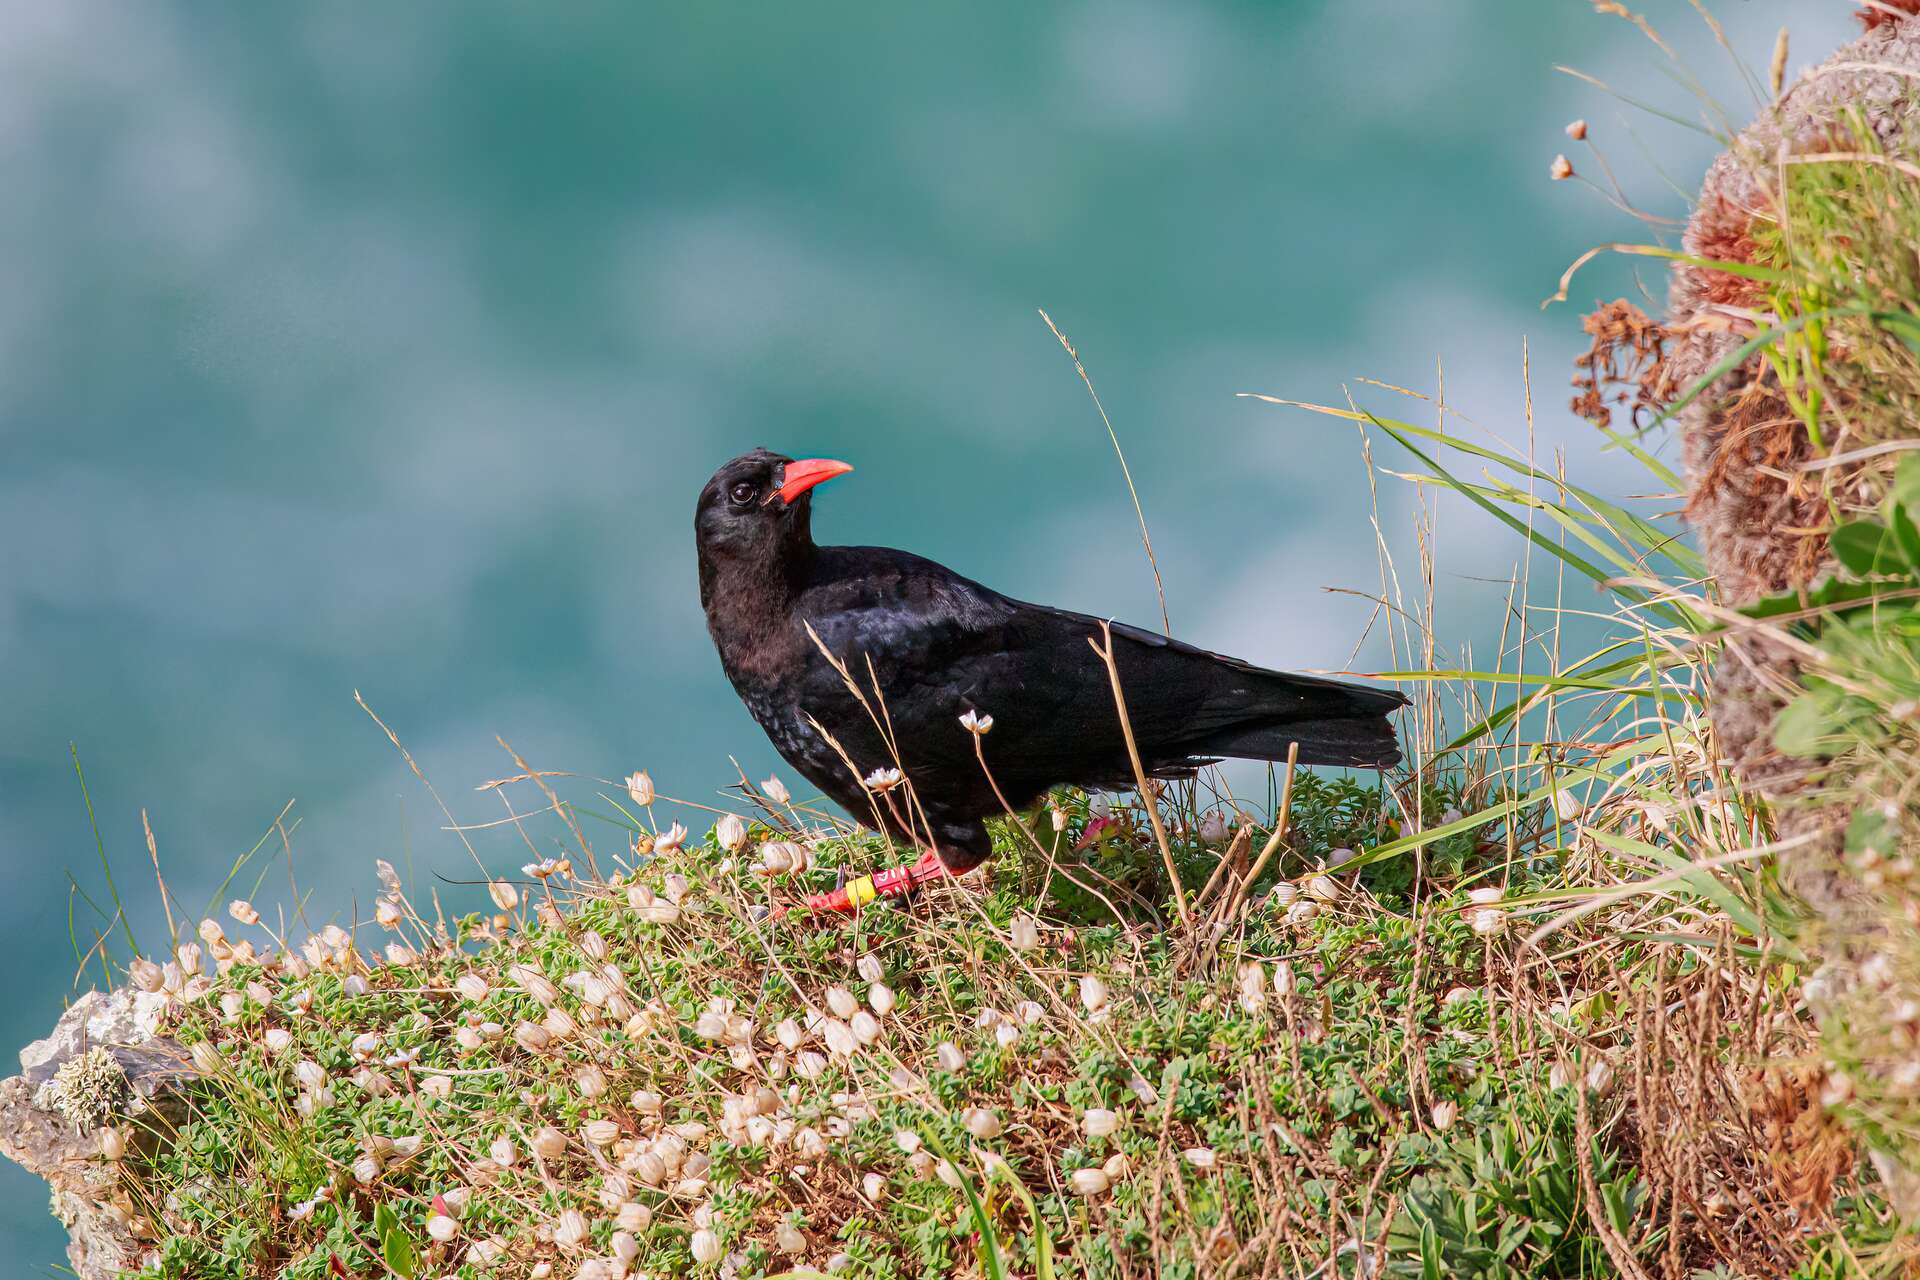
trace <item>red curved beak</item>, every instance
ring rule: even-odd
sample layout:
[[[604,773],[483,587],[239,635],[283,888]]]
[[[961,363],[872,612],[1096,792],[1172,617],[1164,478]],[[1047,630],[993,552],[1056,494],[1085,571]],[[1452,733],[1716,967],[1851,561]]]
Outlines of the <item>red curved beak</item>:
[[[789,505],[806,492],[821,483],[854,470],[850,464],[830,459],[805,459],[786,463],[783,482],[778,494]]]

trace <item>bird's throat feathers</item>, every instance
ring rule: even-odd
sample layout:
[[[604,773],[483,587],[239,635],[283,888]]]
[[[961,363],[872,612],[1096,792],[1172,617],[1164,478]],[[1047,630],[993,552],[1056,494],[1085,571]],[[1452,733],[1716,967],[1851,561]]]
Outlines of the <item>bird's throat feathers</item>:
[[[813,549],[809,541],[803,555],[763,559],[708,555],[703,549],[699,563],[701,597],[710,630],[731,679],[737,684],[743,680],[777,679],[803,656],[796,651],[804,638],[794,620],[794,605],[805,580]]]

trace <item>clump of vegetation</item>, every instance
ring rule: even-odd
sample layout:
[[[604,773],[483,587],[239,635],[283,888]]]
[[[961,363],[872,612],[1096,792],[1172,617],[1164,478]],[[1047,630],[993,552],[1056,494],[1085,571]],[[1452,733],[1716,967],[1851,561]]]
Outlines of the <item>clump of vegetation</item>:
[[[109,1122],[123,1107],[128,1093],[125,1073],[108,1048],[95,1046],[67,1060],[38,1092],[36,1102],[58,1112],[77,1128],[96,1129]]]

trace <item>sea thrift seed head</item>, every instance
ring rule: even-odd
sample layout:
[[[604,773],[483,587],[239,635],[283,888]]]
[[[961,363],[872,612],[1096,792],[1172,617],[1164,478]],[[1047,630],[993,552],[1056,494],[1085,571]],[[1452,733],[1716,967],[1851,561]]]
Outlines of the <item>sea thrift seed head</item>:
[[[582,1097],[590,1099],[597,1098],[605,1094],[608,1087],[606,1077],[598,1066],[588,1065],[574,1074],[575,1089]]]
[[[1311,922],[1319,913],[1319,904],[1310,900],[1299,900],[1287,908],[1285,920],[1288,925],[1297,927]]]
[[[878,1041],[882,1032],[880,1024],[873,1014],[863,1009],[856,1012],[850,1021],[849,1026],[856,1040],[863,1045],[870,1045]]]
[[[737,852],[745,844],[747,833],[744,821],[732,814],[724,814],[715,825],[714,832],[716,841],[720,848],[730,853]]]
[[[458,1224],[453,1218],[437,1213],[429,1214],[426,1224],[426,1231],[430,1238],[441,1243],[451,1241],[458,1233]]]
[[[629,797],[636,806],[644,808],[651,805],[655,798],[655,788],[649,774],[643,771],[638,771],[627,776],[625,783]]]
[[[1202,1170],[1211,1170],[1217,1166],[1217,1156],[1213,1149],[1206,1147],[1187,1148],[1183,1153],[1184,1158],[1190,1166]]]
[[[100,1131],[100,1147],[102,1158],[112,1162],[117,1162],[124,1158],[127,1150],[127,1139],[125,1130],[118,1126],[107,1126]]]
[[[682,848],[689,832],[684,824],[676,821],[664,831],[655,836],[653,849],[656,854],[670,854]]]
[[[590,1227],[584,1215],[576,1209],[566,1209],[561,1212],[556,1221],[553,1233],[554,1242],[563,1249],[574,1250],[590,1238]]]
[[[982,737],[989,733],[993,727],[994,721],[992,716],[980,714],[974,710],[970,709],[959,717],[961,725],[977,737]]]
[[[835,1016],[842,1018],[851,1018],[859,1006],[857,1000],[845,987],[836,985],[828,988],[826,992],[826,1002]]]
[[[693,1233],[689,1243],[689,1250],[695,1262],[702,1265],[709,1265],[719,1261],[725,1249],[713,1229],[703,1227]]]
[[[1239,966],[1237,975],[1238,1001],[1243,1010],[1250,1014],[1257,1014],[1264,1010],[1266,1003],[1266,975],[1263,965],[1257,961],[1248,961]]]
[[[1218,810],[1209,810],[1200,821],[1197,834],[1202,842],[1210,846],[1215,846],[1225,843],[1230,834],[1228,822],[1224,814]]]
[[[561,1131],[551,1126],[544,1126],[533,1133],[530,1143],[532,1150],[543,1159],[557,1159],[565,1153],[567,1146],[567,1139]]]
[[[1342,895],[1341,887],[1338,881],[1329,875],[1320,874],[1312,877],[1306,883],[1306,893],[1310,897],[1324,903],[1333,903],[1338,901]]]
[[[1100,1195],[1108,1191],[1112,1181],[1102,1167],[1075,1169],[1069,1176],[1070,1188],[1074,1194],[1082,1196]]]
[[[882,982],[884,975],[884,967],[878,957],[870,953],[860,956],[856,963],[856,971],[862,979],[870,983]]]
[[[1450,1100],[1441,1100],[1434,1103],[1431,1113],[1431,1119],[1433,1126],[1437,1131],[1444,1132],[1452,1127],[1458,1116],[1458,1104]]]
[[[486,980],[477,973],[469,971],[459,975],[454,984],[455,991],[465,1000],[476,1003],[485,999],[489,993],[489,986]]]
[[[1003,1132],[1004,1125],[997,1113],[990,1109],[978,1107],[972,1107],[963,1112],[962,1121],[970,1134],[977,1139],[988,1140],[998,1136]]]
[[[1576,119],[1568,124],[1565,128],[1566,136],[1575,141],[1584,141],[1588,135],[1588,125],[1584,119]]]
[[[510,1137],[503,1135],[494,1140],[490,1145],[488,1151],[489,1158],[496,1164],[503,1168],[511,1168],[518,1160],[518,1149]]]
[[[240,924],[246,926],[258,925],[260,918],[257,911],[250,902],[242,899],[236,899],[230,902],[227,909],[230,917]]]
[[[523,1021],[515,1025],[513,1038],[517,1045],[528,1052],[537,1053],[544,1051],[551,1043],[553,1036],[543,1024]]]
[[[1037,925],[1030,917],[1020,916],[1013,921],[1010,928],[1011,945],[1017,950],[1023,952],[1032,950],[1038,946],[1039,934]]]
[[[1083,1113],[1083,1128],[1089,1138],[1106,1138],[1119,1130],[1120,1118],[1117,1112],[1104,1108],[1091,1108]]]
[[[604,1148],[612,1145],[619,1136],[620,1132],[618,1124],[612,1120],[599,1119],[588,1122],[582,1129],[582,1135],[591,1145]]]
[[[605,963],[609,954],[609,948],[604,936],[591,928],[581,934],[580,945],[582,953],[597,963]]]
[[[398,904],[389,898],[381,898],[376,902],[375,915],[376,923],[387,929],[397,928],[404,918],[403,912]]]
[[[1555,157],[1550,168],[1550,175],[1553,180],[1559,181],[1573,177],[1574,172],[1573,166],[1565,155],[1561,154]]]
[[[224,930],[218,921],[212,918],[202,919],[198,927],[198,934],[201,939],[210,946],[216,943],[225,943]]]
[[[936,1048],[936,1059],[940,1068],[951,1073],[958,1073],[966,1068],[967,1060],[965,1055],[954,1043],[943,1041]]]
[[[1079,997],[1084,1008],[1089,1012],[1095,1012],[1106,1006],[1110,997],[1110,992],[1106,983],[1098,977],[1090,974],[1080,977],[1078,985]]]
[[[869,989],[868,1002],[875,1015],[882,1017],[888,1016],[896,1006],[896,996],[892,989],[884,982],[874,982]]]
[[[1069,824],[1070,816],[1066,810],[1057,806],[1053,806],[1049,808],[1052,828],[1056,834],[1064,832]]]
[[[163,989],[164,981],[164,972],[161,965],[143,958],[136,958],[129,963],[128,970],[129,980],[136,989],[145,993],[157,993]]]
[[[1484,937],[1497,936],[1505,930],[1507,919],[1505,911],[1494,908],[1479,908],[1468,913],[1469,925],[1473,932]]]

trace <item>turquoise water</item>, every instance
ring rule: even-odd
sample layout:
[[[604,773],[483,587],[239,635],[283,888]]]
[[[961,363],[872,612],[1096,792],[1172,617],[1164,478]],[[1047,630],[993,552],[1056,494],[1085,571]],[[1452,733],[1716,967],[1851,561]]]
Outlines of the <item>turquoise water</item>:
[[[719,675],[694,595],[693,496],[715,464],[754,445],[845,458],[859,471],[822,494],[815,527],[822,539],[906,545],[1014,594],[1150,623],[1159,613],[1123,483],[1086,391],[1035,311],[1044,306],[1081,348],[1133,463],[1181,636],[1275,666],[1344,667],[1368,606],[1321,589],[1377,582],[1364,474],[1348,428],[1234,397],[1237,391],[1395,407],[1358,376],[1431,389],[1444,360],[1449,398],[1493,431],[1523,439],[1522,341],[1530,343],[1542,444],[1642,490],[1563,410],[1578,310],[1538,308],[1566,263],[1592,243],[1647,235],[1589,190],[1545,178],[1568,118],[1586,115],[1639,202],[1668,215],[1684,207],[1640,154],[1643,144],[1687,187],[1714,146],[1551,70],[1568,61],[1692,117],[1699,110],[1632,30],[1572,0],[1256,4],[698,5],[667,15],[623,6],[0,4],[0,733],[1,1045],[17,1045],[53,1022],[73,973],[68,875],[100,902],[105,888],[68,750],[77,743],[134,928],[151,942],[162,927],[140,824],[148,811],[171,887],[195,909],[290,800],[294,870],[310,918],[368,914],[376,856],[431,877],[472,877],[472,861],[352,694],[362,690],[466,822],[502,816],[473,785],[514,771],[495,733],[538,766],[612,777],[645,766],[668,794],[699,799],[778,763]],[[1444,599],[1462,637],[1493,625],[1475,575],[1504,577],[1513,555],[1471,512],[1446,513]],[[1722,4],[1737,46],[1759,67],[1792,8],[1799,66],[1834,45],[1847,5]],[[50,1264],[62,1239],[34,1182],[0,1168],[0,1229]],[[1751,101],[1683,2],[1650,11],[1741,119]],[[271,915],[293,900],[283,855],[253,897]],[[1634,287],[1610,264],[1578,282],[1576,304]],[[510,830],[475,838],[491,866],[526,859]],[[1386,528],[1403,539],[1409,499],[1388,487]]]

